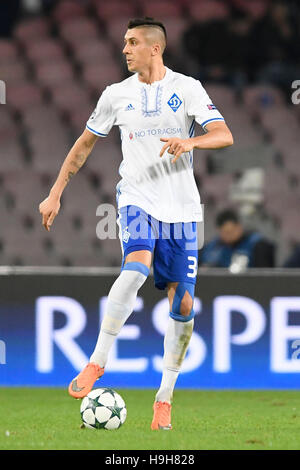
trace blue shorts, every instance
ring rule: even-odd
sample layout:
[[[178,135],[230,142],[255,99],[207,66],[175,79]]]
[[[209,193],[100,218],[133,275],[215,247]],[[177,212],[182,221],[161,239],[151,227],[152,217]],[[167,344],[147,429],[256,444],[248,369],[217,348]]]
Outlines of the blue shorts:
[[[129,205],[120,209],[118,218],[119,234],[123,256],[122,265],[123,269],[126,256],[133,251],[148,250],[153,254],[153,266],[155,285],[158,289],[165,289],[168,282],[186,282],[195,284],[198,266],[197,231],[197,222],[175,223],[167,223],[159,221],[137,206]]]

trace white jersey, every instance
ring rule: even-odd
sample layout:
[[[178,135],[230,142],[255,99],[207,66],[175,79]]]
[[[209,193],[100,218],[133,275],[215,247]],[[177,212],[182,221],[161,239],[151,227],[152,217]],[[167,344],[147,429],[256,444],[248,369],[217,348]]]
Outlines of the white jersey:
[[[138,206],[157,219],[164,222],[187,222],[203,220],[200,198],[193,174],[193,152],[185,152],[175,163],[171,163],[173,156],[166,151],[162,157],[158,156],[165,143],[160,141],[161,137],[168,138],[175,137],[186,139],[194,135],[195,121],[204,128],[209,122],[225,120],[215,107],[199,81],[179,73],[174,72],[166,67],[166,74],[162,80],[147,84],[140,81],[137,73],[121,82],[108,86],[101,95],[96,108],[87,122],[87,129],[98,136],[106,137],[114,124],[119,127],[121,135],[123,160],[118,171],[122,178],[117,186],[117,194],[118,208],[130,205]]]

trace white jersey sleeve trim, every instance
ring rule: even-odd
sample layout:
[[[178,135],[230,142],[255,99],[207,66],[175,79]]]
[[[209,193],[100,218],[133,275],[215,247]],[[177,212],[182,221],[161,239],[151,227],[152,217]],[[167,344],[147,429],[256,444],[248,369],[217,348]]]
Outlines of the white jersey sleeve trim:
[[[214,118],[209,119],[205,121],[200,125],[204,128],[209,122],[218,121],[225,121],[224,118],[220,118],[214,117],[216,118]]]
[[[87,125],[86,124],[86,128],[93,133],[99,136],[103,137],[107,137],[108,135],[109,134],[104,134],[96,131]]]

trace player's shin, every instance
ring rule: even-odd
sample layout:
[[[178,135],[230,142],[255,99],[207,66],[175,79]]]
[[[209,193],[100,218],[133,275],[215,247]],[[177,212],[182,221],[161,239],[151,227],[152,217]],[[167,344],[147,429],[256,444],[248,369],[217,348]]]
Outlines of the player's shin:
[[[90,358],[90,362],[94,362],[100,365],[100,367],[105,367],[107,360],[109,351],[122,327],[132,312],[133,311],[138,291],[145,281],[149,273],[149,269],[144,264],[137,262],[129,262],[124,267],[120,275],[112,286],[108,296],[106,311],[102,323],[95,350]]]
[[[164,341],[163,373],[160,387],[156,395],[155,401],[171,403],[173,392],[180,369],[186,354],[187,349],[193,332],[194,319],[187,321],[177,321],[170,317],[167,330]]]

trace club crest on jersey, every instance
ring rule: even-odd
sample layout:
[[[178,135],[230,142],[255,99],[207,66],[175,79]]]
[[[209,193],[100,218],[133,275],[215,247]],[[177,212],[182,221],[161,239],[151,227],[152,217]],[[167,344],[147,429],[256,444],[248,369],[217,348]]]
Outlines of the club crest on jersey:
[[[170,99],[169,98],[168,104],[173,111],[176,112],[180,106],[181,106],[182,102],[178,96],[174,93]]]
[[[128,243],[130,237],[130,233],[128,231],[128,225],[123,231],[123,236],[122,238],[124,243]]]
[[[208,104],[207,106],[209,110],[217,110],[216,106],[213,104]]]

